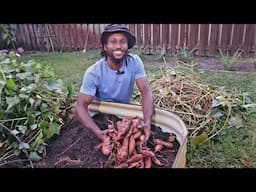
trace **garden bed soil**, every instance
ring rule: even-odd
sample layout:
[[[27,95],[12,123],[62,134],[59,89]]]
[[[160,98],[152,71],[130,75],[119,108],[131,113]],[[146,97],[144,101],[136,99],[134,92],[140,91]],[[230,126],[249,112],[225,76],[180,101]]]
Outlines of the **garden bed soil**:
[[[61,129],[60,134],[52,137],[47,146],[47,154],[41,161],[32,163],[34,168],[113,168],[111,163],[110,156],[105,156],[101,151],[95,148],[99,143],[100,145],[100,140],[88,129],[82,126],[77,119],[73,118],[66,123]],[[163,165],[159,166],[152,164],[152,168],[172,168],[173,163],[176,157],[177,152],[180,146],[180,145],[175,138],[172,149],[164,149],[159,152],[155,153],[156,157],[157,157]],[[154,151],[153,146],[153,138],[159,138],[166,141],[170,134],[162,132],[160,128],[152,125],[151,135],[147,143],[147,147]],[[105,129],[107,126],[106,116],[113,121],[121,119],[116,116],[107,114],[98,113],[93,118],[98,125],[101,129]],[[25,164],[20,162],[18,163],[9,164],[8,167],[18,167],[29,168],[32,166],[27,163]]]

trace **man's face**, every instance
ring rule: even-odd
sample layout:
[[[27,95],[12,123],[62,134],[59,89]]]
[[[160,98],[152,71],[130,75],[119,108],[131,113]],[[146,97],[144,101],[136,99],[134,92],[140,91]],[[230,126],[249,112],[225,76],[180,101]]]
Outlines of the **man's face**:
[[[114,64],[120,64],[127,53],[128,49],[128,44],[127,37],[122,33],[115,33],[111,35],[110,35],[108,39],[106,44],[104,45],[104,49],[107,53],[107,55],[111,60]]]

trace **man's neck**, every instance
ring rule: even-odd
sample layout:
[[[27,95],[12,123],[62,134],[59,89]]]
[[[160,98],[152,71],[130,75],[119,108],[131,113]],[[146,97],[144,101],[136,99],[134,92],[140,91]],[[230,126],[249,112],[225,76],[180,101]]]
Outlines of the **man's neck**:
[[[113,61],[109,58],[107,58],[107,62],[109,67],[113,70],[114,70],[118,71],[121,67],[124,60],[124,59],[119,63],[113,63]]]

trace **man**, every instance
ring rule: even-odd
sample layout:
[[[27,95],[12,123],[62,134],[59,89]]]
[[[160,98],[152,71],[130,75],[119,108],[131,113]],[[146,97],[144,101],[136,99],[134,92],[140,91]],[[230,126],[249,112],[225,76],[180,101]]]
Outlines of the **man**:
[[[135,36],[131,34],[126,26],[121,24],[111,24],[106,26],[101,36],[102,50],[101,55],[104,57],[87,69],[84,75],[76,106],[76,112],[79,120],[84,126],[89,128],[103,143],[106,137],[103,132],[91,118],[88,112],[88,105],[92,103],[93,100],[114,102],[123,103],[130,103],[130,99],[132,95],[135,82],[142,95],[142,108],[144,119],[145,141],[149,139],[151,124],[151,120],[153,112],[153,95],[147,79],[142,60],[136,55],[130,55],[127,51],[135,45],[136,40]]]

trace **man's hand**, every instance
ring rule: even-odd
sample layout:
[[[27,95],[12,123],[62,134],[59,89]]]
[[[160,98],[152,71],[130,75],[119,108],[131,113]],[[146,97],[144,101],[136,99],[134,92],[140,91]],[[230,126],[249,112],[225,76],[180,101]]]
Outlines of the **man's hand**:
[[[150,136],[151,130],[151,123],[144,123],[138,127],[141,128],[142,128],[144,132],[145,138],[144,142],[146,143],[148,140]]]
[[[102,141],[100,142],[104,142],[106,139],[106,132],[105,132],[101,130],[99,131],[98,131],[95,133],[97,137]]]
[[[111,132],[113,132],[113,130],[109,129],[102,130],[98,129],[101,130],[97,132],[96,135],[103,143],[107,138],[107,134]]]

